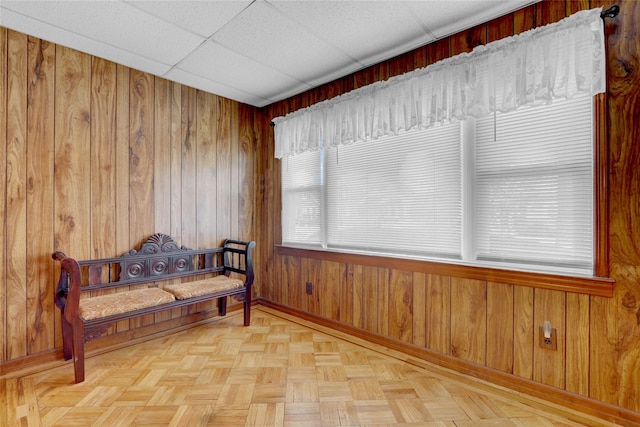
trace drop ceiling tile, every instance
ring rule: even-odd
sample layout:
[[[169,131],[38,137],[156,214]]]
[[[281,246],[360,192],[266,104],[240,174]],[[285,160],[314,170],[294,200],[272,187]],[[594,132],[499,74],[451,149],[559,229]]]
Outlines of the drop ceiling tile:
[[[115,1],[2,1],[3,7],[21,14],[26,14],[42,22],[60,27],[78,35],[129,51],[143,57],[152,58],[161,63],[174,64],[183,58],[185,52],[193,49],[204,41],[201,37],[156,18],[123,2]]]
[[[250,4],[251,0],[217,1],[137,1],[127,1],[131,6],[145,11],[150,14],[166,21],[186,30],[193,32],[203,37],[208,38],[225,25],[228,21],[232,19]]]
[[[534,3],[542,0],[445,0],[430,0],[428,1],[405,1],[404,3],[412,10],[423,25],[431,31],[436,38],[443,38],[464,29],[470,28]]]
[[[175,68],[168,72],[165,77],[170,80],[217,95],[255,106],[260,107],[270,104],[272,101],[268,100],[233,87],[227,86],[226,84],[207,79],[187,72],[178,68]]]
[[[307,83],[313,87],[315,87],[335,80],[353,73],[362,69],[364,67],[358,62],[351,62],[341,67],[335,67],[328,72],[316,77],[311,79]]]
[[[180,63],[179,68],[192,74],[215,81],[224,82],[228,85],[266,99],[270,99],[290,87],[295,87],[303,90],[310,89],[311,87],[281,72],[253,61],[230,50],[214,42],[207,42],[187,57],[184,61]]]
[[[169,70],[172,66],[136,54],[86,37],[58,27],[33,19],[24,16],[7,9],[0,8],[0,25],[18,31],[64,46],[127,66],[145,72],[160,76]],[[3,2],[0,7],[4,6]]]
[[[262,64],[287,74],[300,81],[309,81],[318,78],[346,65],[352,60],[340,50],[319,39],[297,24],[286,17],[274,7],[263,1],[256,1],[214,35],[213,40],[229,49],[251,58]]]
[[[401,2],[395,1],[334,1],[315,2],[293,1],[273,1],[272,4],[284,14],[324,40],[333,45],[361,63],[368,65],[390,58],[433,40],[432,36],[426,31],[410,9]]]

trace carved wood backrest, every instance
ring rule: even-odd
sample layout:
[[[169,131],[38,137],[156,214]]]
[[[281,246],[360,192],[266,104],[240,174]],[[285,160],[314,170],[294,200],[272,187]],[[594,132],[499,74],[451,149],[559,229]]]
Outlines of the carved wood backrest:
[[[161,233],[156,233],[148,238],[139,249],[132,249],[118,258],[110,258],[78,261],[81,271],[83,285],[81,290],[86,291],[153,282],[192,275],[224,272],[224,247],[201,249],[191,249],[177,244],[171,236]]]
[[[252,261],[252,251],[256,243],[226,239],[223,247],[200,249],[192,249],[178,245],[172,237],[158,232],[148,238],[141,246],[139,250],[133,249],[119,257],[78,261],[61,252],[54,253],[53,258],[61,262],[62,268],[55,304],[63,304],[70,290],[69,279],[73,276],[74,283],[80,283],[78,292],[101,290],[123,286],[139,284],[148,284],[175,278],[216,273],[228,275],[233,272],[245,275],[245,284],[250,288],[254,277]]]

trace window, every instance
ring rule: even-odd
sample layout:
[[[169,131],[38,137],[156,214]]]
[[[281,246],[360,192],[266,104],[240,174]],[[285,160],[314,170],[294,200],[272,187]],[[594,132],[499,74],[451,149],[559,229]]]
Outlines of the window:
[[[523,108],[512,112],[406,132],[372,141],[326,149],[285,158],[282,163],[282,211],[283,245],[320,247],[326,249],[413,257],[503,268],[585,275],[592,275],[594,262],[594,206],[592,96],[582,93],[569,100],[555,100],[553,104]]]
[[[326,158],[327,202],[327,247],[361,250],[382,253],[409,253],[446,258],[458,258],[460,253],[462,216],[461,211],[462,192],[460,171],[461,151],[459,124],[432,128],[426,131],[405,133],[395,138],[385,138],[365,144],[355,144],[329,150]]]
[[[282,230],[284,242],[321,246],[324,241],[324,229],[323,222],[324,218],[323,185],[322,163],[320,152],[306,152],[295,157],[295,161],[285,162],[282,172]]]

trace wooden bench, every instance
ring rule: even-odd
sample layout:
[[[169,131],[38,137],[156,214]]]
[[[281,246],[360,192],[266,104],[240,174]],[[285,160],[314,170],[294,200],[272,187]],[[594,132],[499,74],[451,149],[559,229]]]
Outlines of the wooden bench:
[[[181,247],[168,235],[158,233],[149,237],[138,252],[134,249],[117,258],[82,260],[73,259],[62,252],[54,252],[53,259],[60,262],[61,268],[54,304],[61,310],[64,359],[68,360],[73,357],[76,384],[84,380],[84,344],[103,335],[115,322],[214,299],[218,300],[219,315],[226,315],[226,297],[231,296],[243,302],[245,327],[250,324],[251,290],[254,278],[252,255],[255,243],[227,239],[221,247],[206,249],[192,249]],[[172,284],[168,279],[195,279],[191,281],[175,280]]]

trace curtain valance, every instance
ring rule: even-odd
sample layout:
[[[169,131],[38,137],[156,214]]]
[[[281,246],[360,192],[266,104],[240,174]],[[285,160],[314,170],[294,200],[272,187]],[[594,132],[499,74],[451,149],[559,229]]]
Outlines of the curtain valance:
[[[521,107],[549,103],[558,98],[569,98],[577,93],[588,92],[593,95],[604,92],[606,87],[604,30],[599,8],[579,12],[558,22],[477,47],[471,53],[464,53],[438,62],[423,68],[357,89],[345,94],[274,119],[275,129],[275,156],[279,158],[319,149],[375,139],[382,136],[416,128],[426,128],[453,120],[462,120],[494,113],[511,111]]]

